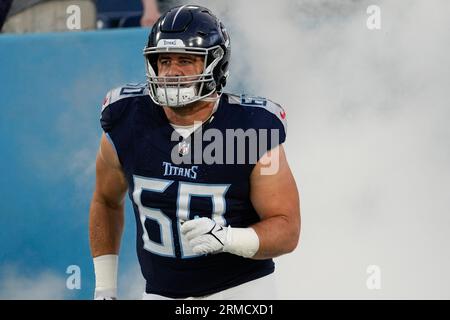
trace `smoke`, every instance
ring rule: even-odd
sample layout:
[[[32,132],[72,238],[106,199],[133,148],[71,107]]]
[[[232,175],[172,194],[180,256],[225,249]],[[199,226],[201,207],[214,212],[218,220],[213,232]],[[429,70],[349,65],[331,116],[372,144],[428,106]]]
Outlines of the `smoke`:
[[[191,1],[209,7],[221,18],[231,35],[232,53],[231,74],[227,91],[265,96],[283,105],[287,112],[288,132],[285,148],[300,191],[302,216],[302,232],[299,248],[293,253],[276,259],[280,299],[334,299],[381,299],[399,298],[450,299],[449,257],[450,197],[450,127],[447,123],[449,118],[450,38],[448,23],[449,2],[445,0],[361,1],[340,0],[276,1],[239,0],[218,1]],[[25,150],[28,157],[42,159],[32,165],[47,178],[62,179],[53,169],[60,163],[72,162],[65,173],[75,178],[80,194],[76,199],[85,198],[84,186],[91,185],[98,141],[92,140],[92,110],[77,108],[58,118],[55,135],[73,146],[68,152],[38,143],[40,139],[23,141],[23,146],[35,145],[35,151]],[[30,277],[11,271],[1,277],[0,298],[65,298],[64,279],[46,272]],[[139,269],[135,266],[124,270],[120,275],[121,297],[128,299],[139,299],[144,286]],[[91,91],[87,105],[98,105],[97,92],[104,90],[93,86],[98,82],[96,69],[91,76],[84,76],[64,99],[71,102]],[[368,5],[378,5],[381,10],[381,30],[369,30],[366,26]],[[372,275],[366,272],[369,265],[378,265],[381,272],[381,289],[369,290],[366,284]],[[89,141],[79,150],[74,148],[80,141]]]
[[[23,300],[60,300],[70,298],[70,294],[66,287],[66,279],[52,271],[42,270],[31,275],[23,273],[23,269],[15,265],[2,265],[0,271],[0,299],[7,299],[14,300],[18,299]]]
[[[292,254],[277,259],[281,298],[364,298],[450,299],[450,276],[444,271],[450,268],[449,246],[450,206],[450,128],[447,123],[449,118],[450,51],[448,15],[450,5],[449,1],[344,1],[247,1],[193,1],[212,9],[230,31],[232,48],[231,75],[228,90],[269,97],[283,105],[287,112],[288,128],[286,151],[300,191],[302,215],[302,234],[299,248]],[[369,30],[365,24],[370,15],[365,11],[370,4],[381,8],[381,30]],[[369,290],[365,283],[371,275],[366,272],[368,265],[378,265],[381,271],[381,289]]]
[[[142,296],[145,291],[145,281],[142,275],[139,265],[136,263],[129,263],[120,273],[118,281],[119,286],[118,291],[118,295],[121,300],[141,300]]]

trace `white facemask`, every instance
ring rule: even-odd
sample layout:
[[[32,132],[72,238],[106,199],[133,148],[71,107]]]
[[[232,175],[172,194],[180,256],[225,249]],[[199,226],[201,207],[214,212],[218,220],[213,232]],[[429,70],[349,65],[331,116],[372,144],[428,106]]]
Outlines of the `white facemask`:
[[[146,64],[148,87],[149,85],[149,94],[152,100],[158,105],[176,108],[198,101],[202,101],[209,98],[216,90],[217,85],[214,79],[213,73],[214,69],[224,56],[224,51],[219,45],[208,49],[198,48],[193,49],[189,47],[163,47],[158,46],[144,49],[144,53]],[[152,55],[156,60],[159,53],[185,53],[192,54],[192,51],[195,51],[197,55],[203,55],[205,63],[203,71],[200,74],[194,75],[175,77],[163,76],[158,76],[149,60]],[[208,56],[212,51],[214,60],[206,66]]]
[[[197,89],[195,85],[194,86],[178,88],[179,87],[158,87],[156,91],[157,95],[157,99],[160,104],[170,107],[179,107],[187,104],[193,101],[198,98],[197,93]]]

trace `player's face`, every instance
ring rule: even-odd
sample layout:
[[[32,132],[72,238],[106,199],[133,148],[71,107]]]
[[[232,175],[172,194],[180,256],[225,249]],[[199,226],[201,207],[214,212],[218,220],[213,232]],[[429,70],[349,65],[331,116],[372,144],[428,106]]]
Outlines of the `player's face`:
[[[158,76],[169,77],[174,77],[196,75],[203,73],[204,63],[204,56],[179,53],[163,53],[158,56],[157,64],[158,68]],[[196,80],[195,78],[187,80]]]

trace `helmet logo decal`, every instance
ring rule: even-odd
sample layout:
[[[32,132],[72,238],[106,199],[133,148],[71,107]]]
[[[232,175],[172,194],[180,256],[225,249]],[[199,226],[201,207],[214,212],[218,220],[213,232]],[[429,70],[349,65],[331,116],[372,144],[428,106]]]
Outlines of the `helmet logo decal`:
[[[184,42],[180,39],[162,39],[158,41],[157,47],[185,47]]]

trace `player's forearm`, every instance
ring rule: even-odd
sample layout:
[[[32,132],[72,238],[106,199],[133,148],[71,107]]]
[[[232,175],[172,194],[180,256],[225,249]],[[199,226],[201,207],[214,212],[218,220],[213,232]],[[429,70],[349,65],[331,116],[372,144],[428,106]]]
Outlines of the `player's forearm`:
[[[251,226],[257,233],[259,240],[259,247],[257,253],[251,258],[256,259],[264,259],[273,258],[293,251],[297,247],[300,233],[300,221],[291,219],[281,215],[268,218],[257,223]]]
[[[117,284],[118,262],[118,256],[123,229],[124,211],[124,207],[122,203],[114,206],[110,205],[95,193],[91,203],[90,212],[90,223],[89,228],[91,252],[94,258],[95,284],[95,290],[94,299],[113,299],[117,298]]]
[[[91,253],[93,257],[110,254],[118,254],[119,252],[124,222],[124,209],[123,204],[115,207],[109,206],[103,201],[94,195],[94,197],[91,203],[90,212],[90,222],[89,229]]]
[[[246,228],[229,226],[223,227],[213,220],[205,217],[189,220],[182,223],[180,229],[183,235],[189,243],[194,253],[199,254],[203,254],[225,252],[240,256],[247,258],[260,259],[266,259],[276,257],[292,251],[296,248],[298,242],[300,229],[300,216],[290,215],[277,215],[264,219],[258,223]]]

